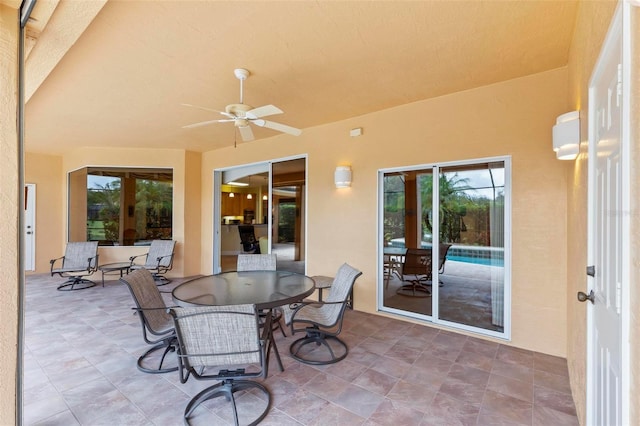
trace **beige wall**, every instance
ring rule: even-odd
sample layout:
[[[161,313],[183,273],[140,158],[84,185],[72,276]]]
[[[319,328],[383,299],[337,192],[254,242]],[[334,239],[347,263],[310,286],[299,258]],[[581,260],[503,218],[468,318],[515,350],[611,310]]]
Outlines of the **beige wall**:
[[[569,70],[569,96],[566,103],[567,110],[579,110],[581,117],[581,154],[568,171],[568,230],[567,249],[568,257],[566,289],[568,333],[567,353],[573,396],[581,423],[585,423],[586,397],[586,304],[576,302],[576,292],[586,290],[587,236],[587,180],[588,166],[587,162],[588,112],[588,83],[616,6],[615,2],[584,2],[580,2],[573,41],[570,53]]]
[[[513,271],[512,275],[513,291],[513,345],[560,356],[566,356],[566,237],[567,163],[556,160],[551,147],[551,129],[557,115],[566,112],[567,69],[561,69],[399,107],[324,126],[308,129],[298,138],[280,136],[203,154],[202,219],[203,273],[211,272],[212,172],[218,168],[308,153],[308,220],[307,273],[332,275],[341,263],[346,261],[364,272],[355,287],[355,309],[376,312],[377,169],[505,155],[512,155],[513,176]],[[333,183],[335,165],[352,164],[353,186],[345,190],[336,190]],[[357,138],[349,137],[349,128],[363,127],[364,135]]]
[[[18,224],[18,213],[21,207],[19,201],[19,174],[18,133],[16,120],[18,104],[18,50],[18,13],[15,7],[10,7],[0,0],[0,150],[3,164],[0,168],[0,223],[0,325],[0,344],[3,349],[0,354],[0,424],[7,425],[16,423],[16,396],[18,356],[18,302],[19,278],[21,274],[19,266],[19,247],[15,244],[19,237]]]
[[[60,248],[66,240],[59,224],[64,223],[65,219],[63,200],[63,185],[62,158],[58,156],[28,153],[25,157],[25,182],[36,184],[36,272],[43,273],[50,269],[50,259],[57,258],[63,254]]]

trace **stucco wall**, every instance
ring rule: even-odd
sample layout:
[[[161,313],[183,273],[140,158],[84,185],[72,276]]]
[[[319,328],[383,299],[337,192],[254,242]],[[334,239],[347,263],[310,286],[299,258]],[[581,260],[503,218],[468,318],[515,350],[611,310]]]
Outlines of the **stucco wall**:
[[[0,1],[0,150],[3,160],[0,170],[0,239],[0,343],[2,348],[0,355],[0,424],[5,425],[14,424],[16,420],[16,395],[18,351],[18,285],[20,273],[19,262],[19,247],[15,244],[19,237],[18,229],[19,195],[19,165],[17,124],[16,120],[18,104],[18,11]]]
[[[587,264],[587,189],[588,161],[587,155],[588,119],[588,86],[590,77],[615,10],[616,2],[591,2],[581,1],[579,6],[569,63],[569,82],[570,90],[566,105],[568,109],[581,111],[581,153],[569,171],[567,178],[569,183],[568,202],[568,228],[567,251],[568,255],[567,274],[567,314],[568,330],[567,355],[574,401],[580,421],[584,425],[586,408],[586,304],[576,302],[576,292],[585,290],[587,283],[585,271]]]
[[[556,160],[551,147],[551,129],[557,116],[566,111],[567,69],[560,69],[490,86],[412,104],[310,129],[297,138],[276,137],[203,154],[202,219],[203,272],[211,272],[212,172],[218,168],[308,153],[308,220],[307,273],[332,275],[342,262],[348,262],[364,272],[355,285],[355,309],[376,312],[377,212],[377,170],[385,168],[507,155],[512,155],[513,210],[512,214],[513,252],[513,322],[512,345],[560,356],[566,356],[566,213],[567,163]],[[336,190],[333,183],[335,165],[352,164],[353,186],[346,190]],[[349,137],[349,128],[362,127],[365,135],[357,138]]]

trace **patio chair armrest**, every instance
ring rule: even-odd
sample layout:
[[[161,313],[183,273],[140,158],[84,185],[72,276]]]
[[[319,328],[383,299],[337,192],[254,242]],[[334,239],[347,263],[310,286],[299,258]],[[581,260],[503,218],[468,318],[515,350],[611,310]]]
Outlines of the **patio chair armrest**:
[[[159,267],[160,265],[161,260],[168,257],[171,258],[173,257],[173,253],[171,254],[157,257],[156,260]]]
[[[61,260],[62,260],[63,263],[64,261],[65,256],[60,256],[62,257],[55,258],[50,260],[51,269],[53,269],[53,267],[56,261]]]
[[[133,256],[132,255],[129,259],[131,263],[132,266],[134,264],[134,260],[139,257],[146,256],[149,254],[147,253],[142,254]]]
[[[90,272],[94,272],[97,270],[98,260],[99,255],[97,254],[94,256],[92,256],[88,258],[88,264],[87,271]]]

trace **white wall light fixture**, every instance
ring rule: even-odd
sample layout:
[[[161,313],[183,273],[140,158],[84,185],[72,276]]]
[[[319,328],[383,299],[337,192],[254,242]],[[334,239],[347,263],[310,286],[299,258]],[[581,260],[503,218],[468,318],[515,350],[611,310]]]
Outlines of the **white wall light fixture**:
[[[334,176],[334,180],[336,188],[347,188],[351,186],[352,177],[351,166],[338,166],[335,170]]]
[[[580,145],[580,128],[579,111],[573,111],[560,115],[557,119],[556,124],[553,128],[553,149],[556,153],[557,159],[564,160],[574,160],[579,153]]]

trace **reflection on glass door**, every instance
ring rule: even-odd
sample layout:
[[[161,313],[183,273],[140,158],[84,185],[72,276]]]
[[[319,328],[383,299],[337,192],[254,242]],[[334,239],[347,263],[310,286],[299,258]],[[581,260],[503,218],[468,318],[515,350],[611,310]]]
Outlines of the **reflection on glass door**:
[[[505,272],[505,160],[443,167],[434,166],[422,169],[385,172],[381,174],[382,192],[382,238],[380,282],[381,309],[470,329],[480,329],[492,334],[501,335],[505,329],[505,295],[506,289]]]

